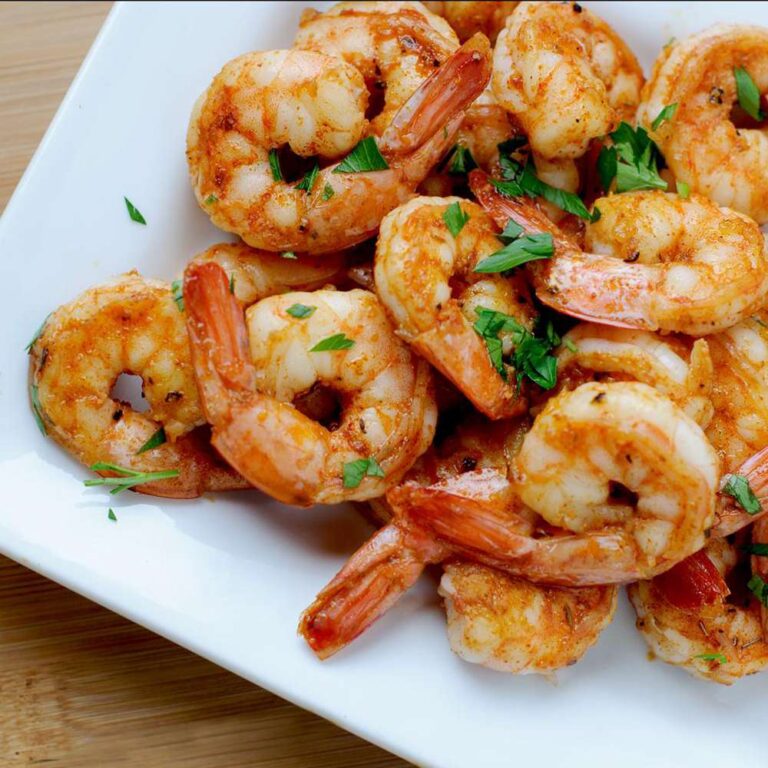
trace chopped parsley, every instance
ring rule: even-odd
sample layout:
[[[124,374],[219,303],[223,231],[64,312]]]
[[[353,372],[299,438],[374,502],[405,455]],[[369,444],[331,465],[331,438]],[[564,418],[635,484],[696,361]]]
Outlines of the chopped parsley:
[[[508,332],[512,334],[513,351],[511,357],[511,362],[516,371],[518,387],[525,376],[546,390],[555,387],[557,374],[557,359],[549,353],[560,341],[550,321],[547,325],[544,338],[537,337],[514,318],[503,313],[481,307],[476,309],[478,318],[473,327],[485,343],[492,363],[503,379],[507,381],[507,372],[503,357],[503,344],[498,334]]]
[[[746,585],[759,601],[764,605],[768,607],[768,584],[758,575],[754,573]]]
[[[736,82],[738,102],[742,109],[751,117],[757,121],[761,121],[765,118],[765,114],[760,106],[760,93],[754,81],[749,74],[744,68],[739,67],[734,69],[734,74]]]
[[[563,345],[571,352],[575,354],[579,351],[577,346],[571,339],[565,338],[562,341]]]
[[[768,543],[753,542],[744,546],[744,550],[748,553],[752,555],[759,556],[768,556]]]
[[[346,488],[357,488],[365,476],[385,477],[385,473],[374,457],[369,457],[355,460],[344,464],[343,469],[343,486]]]
[[[288,314],[295,318],[302,319],[310,317],[315,312],[317,308],[316,306],[309,306],[298,303],[296,303],[285,310]]]
[[[118,477],[102,477],[89,479],[83,482],[86,487],[97,486],[114,486],[109,492],[113,495],[132,487],[157,480],[174,478],[179,476],[179,470],[175,469],[152,472],[140,472],[105,462],[96,462],[88,468],[92,471],[110,471],[118,474]]]
[[[315,160],[313,167],[307,172],[299,183],[295,187],[296,189],[303,190],[308,194],[309,194],[314,186],[319,170],[319,165]]]
[[[532,261],[550,258],[554,252],[554,247],[552,235],[548,233],[537,233],[519,236],[515,239],[508,237],[509,241],[498,251],[483,259],[475,266],[474,271],[478,273],[492,273],[505,272]]]
[[[634,190],[651,189],[667,190],[668,185],[659,175],[658,163],[662,158],[661,153],[644,128],[639,125],[636,129],[623,121],[610,135],[614,145],[603,147],[598,158],[597,167],[603,189],[607,192],[615,178],[617,192],[621,193]]]
[[[235,293],[235,278],[234,273],[230,273],[229,284],[229,288],[230,294],[234,295]]]
[[[703,653],[705,654],[700,654],[693,657],[695,659],[700,659],[704,661],[714,661],[720,664],[724,664],[728,662],[727,658],[724,654],[720,653]]]
[[[337,333],[322,340],[309,350],[311,352],[332,351],[350,349],[355,343],[354,339],[350,339],[343,333]]]
[[[379,150],[374,138],[370,136],[360,141],[346,157],[333,169],[332,173],[363,173],[373,171],[385,170],[389,168],[389,165]]]
[[[273,181],[283,181],[283,175],[281,169],[277,149],[269,149],[269,162],[272,174]]]
[[[751,488],[748,480],[745,476],[736,474],[730,474],[727,480],[721,490],[735,499],[739,506],[750,515],[755,515],[762,511],[762,506],[760,501],[754,493]]]
[[[185,308],[183,293],[183,284],[182,280],[176,280],[172,282],[171,287],[173,299],[177,306],[180,312],[184,312]]]
[[[126,196],[124,199],[125,203],[130,219],[135,222],[146,226],[146,221],[141,213]]]
[[[114,522],[117,522],[117,518],[112,508],[109,508],[108,513],[108,519]]]
[[[676,183],[678,196],[683,199],[688,199],[690,195],[690,185],[683,181],[677,181]]]
[[[477,167],[477,165],[469,149],[465,146],[461,144],[456,144],[453,149],[446,166],[448,174],[453,175],[464,175],[468,173],[472,170]]]
[[[442,217],[448,229],[453,237],[457,237],[467,222],[469,221],[470,217],[461,207],[458,201],[450,204],[443,213]]]
[[[33,347],[41,335],[52,313],[49,313],[38,328],[29,342],[25,347],[25,351],[30,354]]]
[[[281,252],[280,256],[285,259],[293,260],[297,259],[297,258],[296,254],[292,251]]]
[[[652,122],[652,128],[655,132],[664,122],[670,121],[675,114],[678,108],[677,102],[664,107]]]
[[[210,194],[204,201],[206,205],[210,205],[215,203],[218,202],[219,198],[214,194]]]
[[[138,455],[153,449],[166,442],[167,438],[163,427],[160,427],[138,450],[135,455]]]
[[[323,201],[327,201],[334,196],[335,193],[333,187],[328,183],[326,183],[322,193],[322,197]]]
[[[43,417],[42,407],[39,398],[39,390],[37,385],[31,383],[30,388],[30,397],[32,405],[34,418],[41,433],[45,436],[47,435],[47,431]]]

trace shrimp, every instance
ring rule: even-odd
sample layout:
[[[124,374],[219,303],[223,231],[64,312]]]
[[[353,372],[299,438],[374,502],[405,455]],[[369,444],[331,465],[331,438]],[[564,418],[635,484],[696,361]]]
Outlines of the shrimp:
[[[712,525],[719,478],[718,458],[699,426],[667,398],[645,384],[632,382],[587,383],[570,392],[563,392],[550,399],[533,424],[515,460],[514,479],[518,498],[551,525],[572,533],[567,535],[535,538],[519,534],[514,523],[487,504],[468,504],[449,489],[428,499],[406,483],[397,489],[401,495],[411,494],[411,522],[433,531],[440,539],[462,549],[472,558],[535,581],[568,586],[629,582],[661,573],[703,546],[707,529]]]
[[[698,336],[719,332],[749,316],[762,307],[768,294],[768,251],[763,233],[753,221],[738,213],[725,209],[696,194],[687,199],[656,190],[624,193],[598,199],[594,205],[602,212],[599,221],[587,223],[584,251],[549,222],[528,200],[506,198],[497,193],[480,170],[472,172],[470,182],[474,193],[499,224],[511,217],[529,232],[549,232],[553,234],[554,254],[550,260],[536,264],[532,270],[536,294],[543,303],[567,315],[615,326],[683,333]]]
[[[381,111],[371,119],[370,127],[374,135],[381,136],[397,112],[426,79],[459,48],[458,39],[448,23],[425,9],[421,2],[340,2],[324,13],[311,10],[304,11],[293,48],[329,55],[352,65],[362,74],[370,94],[369,107],[375,109],[381,102]]]
[[[271,251],[322,253],[350,247],[374,234],[384,214],[411,197],[417,185],[451,145],[465,108],[482,92],[490,76],[488,40],[478,37],[469,41],[433,72],[399,109],[377,142],[382,158],[361,173],[336,161],[351,151],[370,130],[364,115],[367,96],[364,78],[356,68],[342,60],[311,51],[279,51],[248,53],[228,63],[196,104],[187,135],[187,155],[192,182],[198,202],[219,228],[239,234],[249,245]],[[284,180],[276,150],[286,144],[299,157],[317,156],[326,166],[313,165],[300,184]]]
[[[505,29],[499,34],[494,54],[492,86],[498,101],[519,120],[535,154],[549,159],[573,160],[585,154],[591,140],[605,135],[623,119],[632,120],[644,80],[641,68],[635,56],[612,28],[595,14],[575,3],[522,2],[507,19]]]
[[[768,223],[768,180],[764,171],[768,163],[768,136],[765,125],[748,118],[734,123],[732,112],[738,100],[735,73],[737,69],[745,70],[763,96],[768,90],[768,29],[755,26],[720,24],[666,47],[654,66],[651,77],[644,89],[637,116],[640,123],[650,129],[652,122],[661,109],[670,104],[677,104],[675,115],[651,133],[674,176],[721,206],[727,206],[749,216],[760,224]]]
[[[229,462],[257,487],[281,501],[301,506],[373,498],[395,484],[428,446],[434,433],[436,414],[429,366],[416,358],[393,333],[374,294],[361,290],[288,293],[262,300],[248,309],[247,324],[238,300],[230,293],[225,271],[215,263],[191,264],[185,272],[184,293],[196,376],[206,417],[213,429],[212,443]],[[338,394],[341,413],[325,426],[292,406],[292,401],[319,389]],[[329,351],[315,350],[322,341]]]
[[[724,684],[731,684],[740,677],[761,671],[768,666],[768,645],[762,632],[759,601],[746,590],[747,577],[739,572],[740,557],[736,545],[722,538],[709,540],[705,549],[651,581],[642,581],[628,587],[628,594],[637,614],[637,627],[654,653],[665,662],[681,666],[693,676]]]
[[[459,657],[469,662],[512,673],[547,673],[576,662],[590,648],[614,614],[617,592],[616,587],[561,588],[535,585],[479,564],[458,559],[452,551],[409,522],[407,506],[400,505],[396,488],[375,505],[377,516],[390,522],[359,550],[303,614],[299,630],[320,658],[327,658],[352,641],[385,612],[413,584],[428,563],[447,560],[439,591],[445,600],[449,642]],[[425,496],[447,484],[467,499],[489,504],[518,521],[520,533],[532,534],[536,520],[516,499],[506,473],[528,427],[526,420],[488,423],[476,417],[461,424],[456,432],[422,457],[407,475],[408,484],[416,484]]]
[[[684,337],[664,336],[646,331],[618,328],[587,323],[580,323],[563,336],[563,342],[556,354],[558,362],[558,380],[561,386],[571,389],[597,376],[597,380],[635,380],[652,386],[677,404],[695,421],[705,429],[712,419],[713,407],[711,396],[713,385],[713,365],[707,341],[700,339],[694,341]]]
[[[499,33],[504,27],[507,18],[519,3],[499,0],[446,0],[437,2],[425,2],[424,4],[429,10],[445,19],[455,31],[462,42],[468,39],[477,32],[483,32],[494,44]]]
[[[392,211],[383,220],[377,245],[374,272],[377,293],[398,330],[398,334],[460,389],[481,412],[493,418],[505,418],[523,411],[527,405],[515,384],[496,370],[483,340],[473,327],[478,318],[477,309],[484,308],[514,316],[525,327],[531,328],[534,319],[527,287],[520,276],[509,280],[498,275],[486,275],[472,272],[480,260],[501,248],[492,221],[479,206],[459,198],[437,198],[419,197]],[[456,236],[451,234],[444,218],[450,206],[457,206],[468,219]],[[511,343],[507,332],[506,345],[509,352]]]
[[[185,498],[197,496],[206,491],[247,488],[249,484],[220,460],[198,428],[205,424],[196,387],[183,313],[174,301],[170,285],[144,278],[134,272],[88,290],[53,313],[30,349],[33,404],[48,434],[76,459],[88,466],[101,462],[144,473],[178,470],[178,477],[139,484],[135,490],[152,495]],[[111,396],[112,388],[122,372],[141,376],[148,410],[141,412]],[[140,450],[160,431],[165,441],[150,450]]]

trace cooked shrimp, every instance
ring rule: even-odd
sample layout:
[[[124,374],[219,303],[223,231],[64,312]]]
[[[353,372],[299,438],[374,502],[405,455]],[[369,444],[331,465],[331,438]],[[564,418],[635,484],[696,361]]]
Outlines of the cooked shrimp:
[[[456,559],[451,550],[408,522],[408,509],[399,505],[397,488],[389,494],[394,510],[386,502],[375,505],[380,517],[392,520],[357,552],[304,613],[299,630],[321,659],[332,655],[354,639],[387,610],[414,583],[426,564],[449,558],[439,590],[446,602],[449,641],[453,650],[465,661],[512,673],[548,673],[575,662],[586,652],[612,617],[616,603],[616,587],[560,588],[534,585],[485,566]],[[519,532],[531,535],[536,520],[520,504],[507,477],[508,466],[518,449],[528,424],[524,421],[488,423],[476,417],[461,425],[458,431],[422,457],[407,475],[409,484],[417,484],[424,495],[450,484],[454,492],[510,515],[519,523]]]
[[[31,348],[31,382],[40,405],[36,407],[49,435],[78,460],[88,466],[101,462],[144,473],[178,470],[179,476],[138,485],[135,489],[154,496],[195,497],[208,490],[222,490],[248,487],[247,482],[219,460],[205,437],[193,430],[204,423],[193,372],[183,313],[174,301],[170,285],[143,277],[134,272],[88,290],[53,313]],[[141,376],[148,410],[140,412],[111,396],[112,387],[122,373]],[[139,451],[162,427],[166,441],[151,450]]]
[[[732,208],[751,217],[761,224],[768,222],[768,179],[764,169],[768,166],[768,135],[765,124],[753,121],[737,127],[732,118],[732,111],[738,100],[735,69],[745,69],[762,95],[768,92],[768,29],[755,26],[719,24],[666,47],[654,67],[652,75],[643,92],[642,102],[638,110],[638,121],[650,129],[653,120],[666,105],[677,104],[677,110],[672,119],[662,124],[653,136],[674,176],[718,204]]]
[[[533,580],[559,585],[583,585],[627,582],[661,573],[701,547],[713,518],[719,475],[717,456],[699,427],[671,401],[645,384],[631,382],[588,383],[552,398],[537,417],[515,461],[515,484],[520,500],[556,528],[572,532],[564,536],[532,538],[520,535],[508,516],[501,516],[489,505],[471,504],[447,490],[428,499],[406,483],[396,490],[402,495],[409,494],[412,522],[432,529],[440,538],[469,552],[468,556]]]
[[[721,538],[710,540],[705,549],[655,579],[631,585],[628,589],[630,599],[637,613],[637,627],[656,656],[668,663],[678,665],[697,677],[729,685],[739,678],[765,669],[768,664],[768,646],[762,632],[760,617],[760,604],[746,589],[747,576],[736,571],[740,559],[737,547]],[[731,574],[742,576],[726,581]]]
[[[457,386],[481,412],[493,418],[503,418],[522,412],[527,406],[512,377],[513,368],[504,377],[496,370],[483,340],[472,327],[478,318],[476,310],[482,308],[503,312],[514,317],[525,327],[531,328],[534,317],[526,284],[520,276],[509,280],[499,275],[488,275],[472,272],[479,261],[500,249],[501,244],[495,234],[492,220],[479,206],[459,198],[437,198],[419,197],[394,210],[383,219],[377,246],[374,272],[377,292],[398,330],[398,334]],[[443,217],[450,206],[458,206],[468,219],[454,238]],[[506,333],[507,352],[511,347],[511,340]]]
[[[340,2],[324,13],[308,10],[304,12],[293,48],[311,51],[342,59],[356,68],[363,76],[370,94],[369,105],[375,107],[381,101],[381,112],[370,121],[373,135],[380,136],[391,122],[397,111],[421,85],[459,46],[457,36],[446,21],[428,11],[418,2],[375,1],[371,2]]]
[[[196,257],[195,261],[200,263],[212,261],[220,265],[226,271],[233,293],[242,304],[249,305],[263,298],[293,290],[313,290],[330,284],[334,285],[347,282],[345,260],[340,254],[325,254],[321,256],[303,255],[294,259],[288,259],[276,254],[251,248],[243,243],[220,243],[207,249]]]
[[[590,323],[580,323],[563,336],[563,343],[557,351],[559,385],[572,389],[599,374],[601,380],[635,380],[652,386],[677,404],[704,429],[708,426],[713,414],[711,394],[713,383],[713,366],[707,341],[700,339],[694,341],[685,337],[660,335],[646,331],[618,328]]]
[[[192,264],[186,269],[184,291],[195,370],[206,416],[213,429],[213,444],[229,462],[260,489],[286,503],[305,505],[376,497],[396,483],[431,442],[436,416],[429,366],[412,355],[405,344],[395,337],[375,296],[362,290],[283,294],[266,299],[248,308],[247,325],[238,300],[230,293],[225,271],[215,263]],[[318,388],[338,394],[341,412],[328,428],[293,407],[292,401]],[[318,344],[333,337],[339,342],[328,351],[313,350]],[[358,477],[350,479],[349,473],[358,470]]]
[[[632,119],[639,100],[643,79],[642,69],[634,55],[611,27],[592,12],[575,3],[522,2],[508,18],[495,47],[492,86],[498,101],[519,120],[535,153],[550,159],[575,159],[585,154],[590,141],[611,131],[621,119]]]
[[[363,78],[356,68],[340,59],[309,51],[276,51],[245,54],[227,64],[195,106],[188,131],[187,152],[192,182],[199,203],[218,227],[238,234],[250,245],[272,251],[328,252],[340,250],[362,241],[375,232],[384,214],[409,198],[416,187],[451,144],[466,107],[482,92],[490,76],[489,48],[486,38],[470,40],[422,83],[399,110],[377,142],[388,168],[355,172],[342,168],[336,160],[349,152],[370,130],[364,115],[367,93]],[[327,166],[309,171],[301,184],[283,181],[276,150],[286,144],[299,157],[317,156]]]
[[[539,585],[506,574],[496,569],[472,563],[449,563],[445,567],[439,590],[445,601],[448,623],[448,635],[452,650],[464,660],[499,671],[520,674],[546,674],[576,663],[596,641],[612,619],[616,608],[618,591],[616,587],[592,587],[570,588]]]
[[[425,6],[434,13],[445,18],[462,42],[468,39],[477,32],[482,32],[494,43],[499,33],[504,27],[507,18],[519,3],[500,0],[442,0],[438,2],[424,2]]]
[[[600,198],[595,204],[602,214],[598,221],[586,224],[586,251],[581,251],[570,238],[563,235],[527,200],[506,198],[496,192],[480,171],[471,172],[472,190],[499,223],[511,217],[529,232],[551,231],[555,245],[554,257],[533,267],[534,284],[539,300],[565,314],[610,325],[685,333],[696,336],[720,332],[761,309],[768,294],[768,252],[764,236],[756,224],[745,216],[721,207],[696,194],[687,199],[659,191],[638,191]]]

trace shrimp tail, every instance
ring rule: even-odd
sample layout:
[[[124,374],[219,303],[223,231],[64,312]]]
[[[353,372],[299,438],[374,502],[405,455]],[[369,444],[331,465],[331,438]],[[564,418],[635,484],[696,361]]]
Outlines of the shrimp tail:
[[[491,52],[489,40],[481,33],[477,33],[444,62],[442,66],[430,75],[399,110],[383,134],[380,144],[381,151],[393,156],[409,154],[429,140],[435,133],[451,122],[473,102],[487,86],[491,75]]]
[[[700,550],[677,564],[654,579],[654,584],[669,603],[682,610],[696,611],[705,605],[712,605],[725,599],[731,593],[722,575],[704,550]]]
[[[298,630],[318,657],[322,659],[328,658],[349,644],[396,603],[399,599],[417,580],[427,564],[441,559],[441,551],[425,538],[413,534],[398,525],[392,524],[381,529],[358,550],[336,576],[317,596],[315,600],[302,614]]]
[[[719,505],[716,522],[711,531],[713,536],[727,536],[743,528],[759,519],[768,509],[768,445],[744,462],[733,474],[742,476],[746,478],[750,488],[760,503],[762,510],[755,514],[749,514],[730,496],[721,491],[719,495]]]

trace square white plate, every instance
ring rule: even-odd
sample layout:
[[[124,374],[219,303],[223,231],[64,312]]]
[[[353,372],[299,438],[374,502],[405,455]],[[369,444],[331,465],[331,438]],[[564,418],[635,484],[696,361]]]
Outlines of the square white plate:
[[[134,267],[149,276],[176,278],[191,255],[222,238],[195,204],[187,178],[183,141],[191,105],[217,70],[237,53],[290,45],[304,3],[122,4],[110,16],[0,222],[0,551],[30,567],[243,676],[419,764],[442,767],[532,765],[549,766],[766,766],[768,759],[763,712],[768,678],[755,676],[728,689],[700,682],[665,664],[649,662],[625,600],[614,622],[582,663],[558,675],[557,685],[540,678],[505,676],[462,663],[449,650],[433,579],[427,578],[361,640],[329,662],[319,663],[294,632],[299,613],[370,531],[350,508],[291,510],[252,492],[190,502],[164,501],[127,493],[117,497],[81,485],[88,473],[38,432],[28,407],[26,342],[48,312],[85,288]],[[669,37],[682,37],[719,20],[768,24],[767,3],[598,3],[598,11],[622,34],[647,68]],[[122,196],[127,195],[147,217],[146,228],[129,221]],[[107,521],[108,505],[115,506],[119,523]]]

